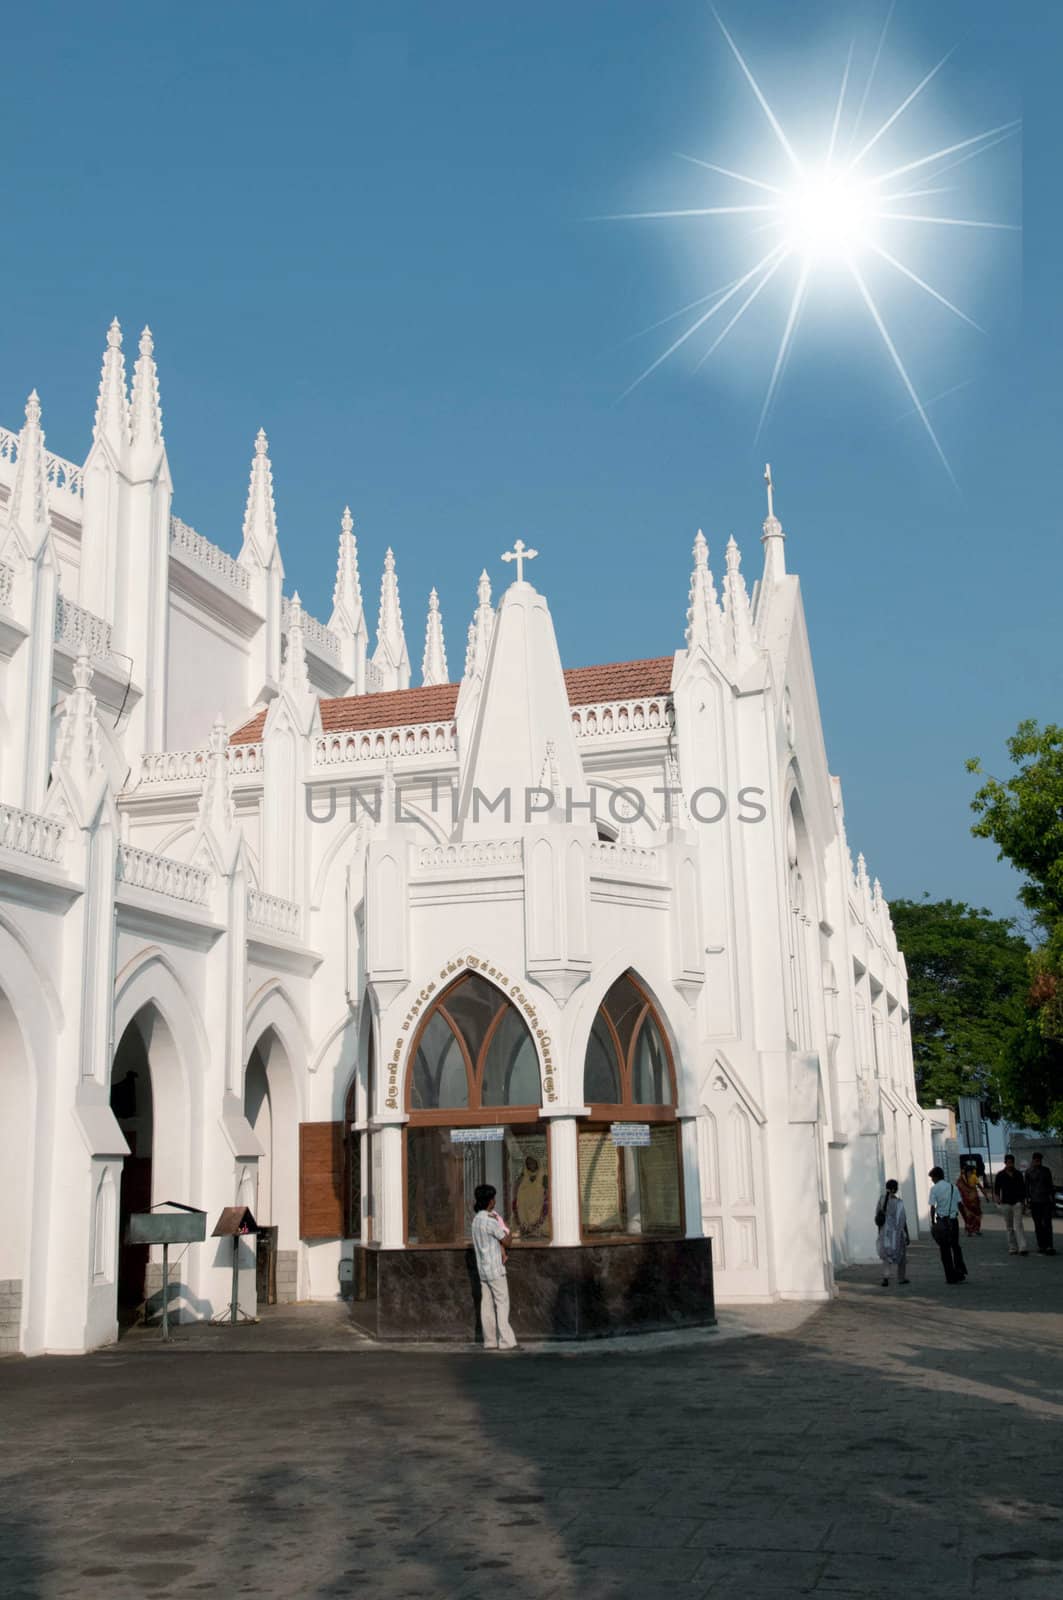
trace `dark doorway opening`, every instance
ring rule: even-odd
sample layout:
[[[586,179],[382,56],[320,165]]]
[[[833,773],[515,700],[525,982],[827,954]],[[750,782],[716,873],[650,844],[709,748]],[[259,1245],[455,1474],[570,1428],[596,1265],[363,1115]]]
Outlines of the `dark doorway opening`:
[[[126,1327],[144,1316],[149,1247],[145,1245],[126,1245],[125,1240],[130,1214],[149,1210],[152,1203],[153,1102],[148,1056],[142,1034],[134,1021],[127,1027],[118,1046],[113,1063],[111,1085],[111,1108],[129,1144],[130,1154],[124,1162],[119,1193],[119,1245],[117,1291],[117,1309],[119,1324]]]

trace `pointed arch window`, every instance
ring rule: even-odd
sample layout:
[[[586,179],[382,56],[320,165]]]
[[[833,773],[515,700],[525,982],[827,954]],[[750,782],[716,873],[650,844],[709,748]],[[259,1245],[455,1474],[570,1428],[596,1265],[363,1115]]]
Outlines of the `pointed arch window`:
[[[406,1084],[406,1237],[410,1245],[459,1245],[470,1237],[474,1188],[481,1183],[492,1183],[498,1192],[497,1207],[519,1241],[550,1239],[549,1139],[541,1114],[541,1081],[538,1052],[524,1018],[504,992],[479,972],[462,973],[435,1001],[423,1019],[412,1045]]]
[[[681,1161],[674,1064],[664,1028],[649,995],[630,971],[620,976],[605,995],[591,1027],[584,1060],[584,1098],[590,1109],[590,1121],[579,1132],[579,1179],[583,1237],[675,1236],[683,1232]],[[618,1122],[644,1125],[643,1143],[629,1148],[616,1142],[612,1126]]]

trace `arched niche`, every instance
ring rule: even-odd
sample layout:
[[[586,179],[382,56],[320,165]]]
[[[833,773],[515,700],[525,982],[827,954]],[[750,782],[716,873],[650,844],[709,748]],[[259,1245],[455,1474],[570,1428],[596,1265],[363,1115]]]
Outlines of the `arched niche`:
[[[422,1019],[409,1053],[405,1087],[406,1129],[406,1235],[409,1245],[459,1244],[469,1237],[475,1188],[483,1182],[495,1186],[498,1205],[519,1240],[550,1238],[549,1134],[541,1118],[542,1083],[538,1053],[526,1020],[506,994],[481,972],[465,971],[435,999]]]
[[[677,1118],[677,1078],[669,1036],[655,1002],[634,972],[626,969],[608,987],[592,1020],[585,1048],[582,1089],[591,1115],[578,1134],[578,1153],[581,1229],[584,1239],[653,1235],[661,1237],[682,1235],[684,1226],[681,1140]]]

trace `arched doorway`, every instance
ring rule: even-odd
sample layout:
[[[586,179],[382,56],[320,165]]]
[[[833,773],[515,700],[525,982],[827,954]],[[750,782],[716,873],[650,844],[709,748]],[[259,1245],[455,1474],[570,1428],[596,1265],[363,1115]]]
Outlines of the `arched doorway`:
[[[549,1239],[551,1230],[549,1196],[549,1138],[541,1117],[541,1080],[538,1056],[527,1023],[506,995],[485,977],[472,971],[464,973],[438,997],[424,1018],[413,1044],[406,1088],[406,1236],[409,1246],[461,1244],[470,1236],[474,1189],[479,1183],[492,1183],[499,1194],[498,1204],[517,1239]]]
[[[647,992],[630,971],[621,975],[606,992],[591,1027],[584,1063],[584,1097],[591,1115],[578,1134],[578,1161],[582,1236],[587,1240],[632,1236],[679,1237],[684,1232],[681,1150],[676,1110],[677,1092],[674,1064],[665,1029]],[[616,1124],[633,1126],[630,1133],[617,1133]]]
[[[110,1105],[129,1147],[119,1187],[119,1256],[117,1280],[118,1318],[127,1325],[142,1314],[147,1300],[161,1292],[161,1248],[125,1245],[126,1224],[130,1215],[166,1201],[195,1203],[189,1192],[189,1111],[186,1079],[177,1045],[165,1016],[152,1000],[137,1011],[121,1034],[112,1063]],[[171,1310],[180,1292],[176,1274],[171,1275]]]
[[[277,1030],[271,1026],[261,1035],[249,1055],[244,1082],[244,1113],[262,1150],[258,1159],[257,1190],[252,1208],[260,1230],[257,1239],[258,1256],[257,1295],[259,1304],[289,1303],[297,1299],[298,1257],[298,1115],[293,1075],[288,1051]]]
[[[150,1209],[152,1202],[152,1164],[154,1133],[154,1102],[146,1041],[136,1018],[127,1027],[117,1047],[112,1067],[110,1105],[130,1148],[123,1165],[119,1194],[119,1245],[117,1287],[118,1323],[128,1325],[137,1319],[147,1295],[148,1246],[125,1243],[129,1215]]]
[[[0,1352],[20,1348],[22,1295],[27,1265],[27,1252],[30,1217],[29,1201],[31,1137],[29,1068],[20,1026],[7,996],[0,989],[0,1280],[19,1286],[5,1296],[6,1304],[0,1304]]]

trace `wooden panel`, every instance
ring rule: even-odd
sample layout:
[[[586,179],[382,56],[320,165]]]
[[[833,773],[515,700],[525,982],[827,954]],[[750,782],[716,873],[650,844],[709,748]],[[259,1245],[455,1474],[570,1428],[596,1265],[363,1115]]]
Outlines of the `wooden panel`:
[[[344,1236],[344,1155],[343,1122],[300,1123],[299,1131],[300,1177],[299,1189],[300,1209],[300,1237],[307,1239],[340,1238]]]

